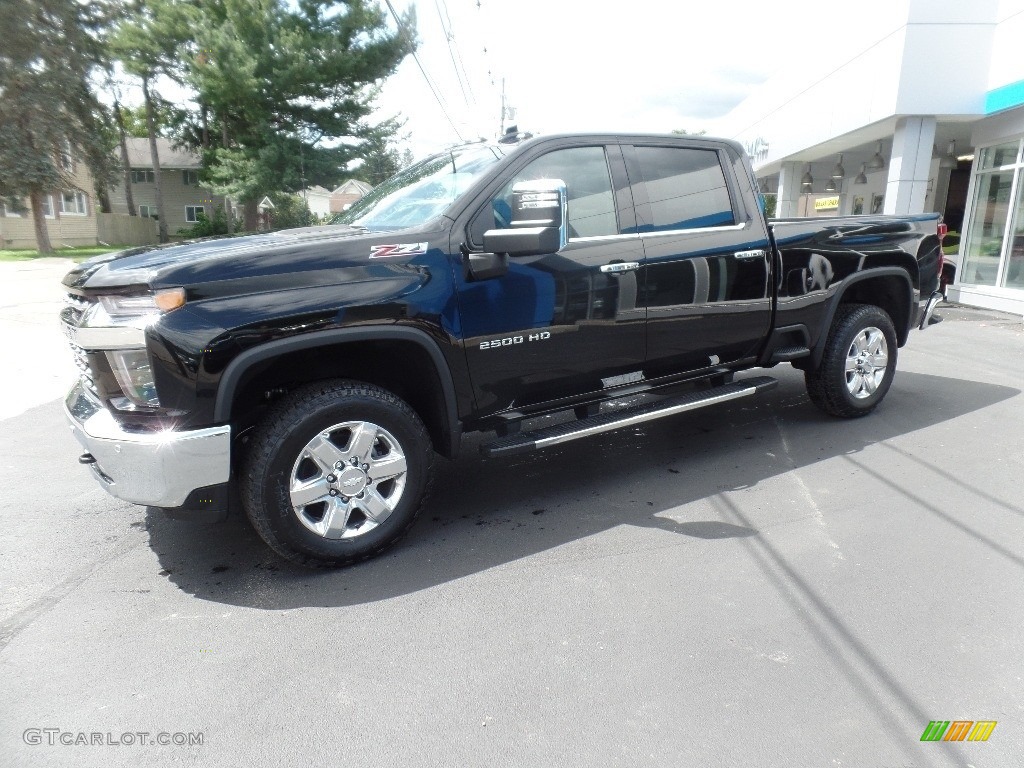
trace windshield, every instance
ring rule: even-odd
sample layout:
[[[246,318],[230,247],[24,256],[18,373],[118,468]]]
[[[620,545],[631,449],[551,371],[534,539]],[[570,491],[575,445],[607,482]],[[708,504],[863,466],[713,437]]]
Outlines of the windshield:
[[[477,145],[457,148],[434,155],[411,166],[379,185],[331,223],[358,226],[375,231],[388,231],[421,225],[444,212],[486,169],[503,157],[500,149],[494,146]]]

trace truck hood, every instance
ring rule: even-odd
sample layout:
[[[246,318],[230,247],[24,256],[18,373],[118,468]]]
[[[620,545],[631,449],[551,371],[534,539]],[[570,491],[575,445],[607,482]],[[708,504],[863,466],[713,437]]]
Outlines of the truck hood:
[[[236,290],[240,284],[256,280],[260,282],[280,276],[366,266],[373,245],[428,240],[416,232],[382,233],[337,225],[327,225],[252,235],[216,237],[170,244],[132,248],[93,258],[78,265],[65,276],[63,283],[70,288],[88,291],[103,289],[186,287],[210,287],[216,283],[233,284]]]

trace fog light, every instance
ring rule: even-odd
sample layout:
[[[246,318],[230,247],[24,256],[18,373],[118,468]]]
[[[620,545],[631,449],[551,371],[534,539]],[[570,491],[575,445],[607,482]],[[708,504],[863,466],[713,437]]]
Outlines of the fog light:
[[[130,350],[107,351],[107,356],[116,379],[126,397],[137,405],[148,407],[159,407],[160,403],[157,394],[152,370],[147,351],[144,349]]]

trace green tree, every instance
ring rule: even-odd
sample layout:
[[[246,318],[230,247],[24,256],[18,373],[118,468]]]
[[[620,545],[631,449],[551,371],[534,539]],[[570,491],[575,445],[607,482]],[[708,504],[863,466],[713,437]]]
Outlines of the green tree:
[[[104,35],[113,6],[104,2],[85,3],[74,0],[0,0],[0,13],[4,26],[4,40],[0,55],[0,198],[29,198],[39,251],[46,253],[53,252],[45,224],[44,196],[52,190],[73,186],[70,170],[75,159],[86,162],[98,186],[106,190],[116,173],[109,117],[89,86],[90,74],[105,66]]]
[[[177,138],[175,128],[184,118],[184,111],[174,109],[167,101],[162,100],[154,104],[157,135],[167,138]],[[145,104],[133,107],[121,105],[121,112],[125,127],[126,136],[136,138],[148,138],[147,113]]]
[[[124,14],[111,39],[111,52],[122,64],[126,72],[140,81],[144,100],[145,135],[149,140],[158,218],[159,242],[167,242],[169,238],[164,207],[161,169],[156,140],[158,135],[159,115],[163,102],[153,85],[161,74],[181,82],[181,53],[192,36],[192,26],[199,16],[194,5],[166,0],[129,0],[125,7]],[[127,131],[130,124],[122,109],[121,117]]]
[[[413,10],[400,19],[397,31],[388,31],[382,10],[368,0],[347,0],[343,4],[322,0],[209,0],[200,6],[201,19],[194,26],[195,55],[185,57],[185,79],[196,91],[202,114],[193,123],[191,142],[205,150],[202,181],[219,193],[233,196],[244,204],[246,230],[255,229],[258,199],[269,190],[298,189],[305,183],[332,184],[337,178],[337,170],[359,154],[360,143],[392,135],[399,126],[394,120],[373,126],[367,124],[379,85],[415,47]],[[199,137],[210,132],[211,121],[220,131],[220,142],[203,142]],[[320,146],[321,139],[356,139],[330,147]]]
[[[270,196],[275,207],[271,212],[272,229],[276,230],[310,226],[319,223],[317,218],[310,210],[306,201],[296,195],[285,193],[275,193]]]
[[[394,143],[386,137],[377,137],[367,142],[362,149],[363,163],[353,174],[353,176],[374,186],[379,185],[412,163],[411,153],[407,148],[402,154]]]

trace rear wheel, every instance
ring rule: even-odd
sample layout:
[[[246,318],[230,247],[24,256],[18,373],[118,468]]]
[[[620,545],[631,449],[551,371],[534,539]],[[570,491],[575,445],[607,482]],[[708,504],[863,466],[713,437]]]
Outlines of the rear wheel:
[[[864,416],[873,411],[886,395],[894,377],[897,358],[897,341],[892,322],[887,313],[879,307],[861,304],[845,304],[840,306],[828,335],[821,363],[815,370],[805,371],[805,381],[810,398],[815,405],[830,415],[849,418]]]
[[[306,386],[287,395],[256,429],[241,476],[242,501],[251,522],[267,544],[283,557],[307,565],[341,566],[374,556],[396,542],[412,526],[426,496],[433,453],[429,437],[418,415],[400,398],[377,386],[351,381],[332,381]]]

